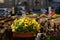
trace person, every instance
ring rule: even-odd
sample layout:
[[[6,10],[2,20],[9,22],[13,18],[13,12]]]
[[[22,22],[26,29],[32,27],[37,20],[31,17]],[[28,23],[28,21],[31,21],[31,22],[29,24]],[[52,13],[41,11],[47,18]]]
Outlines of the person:
[[[18,16],[23,14],[19,11],[18,10],[16,14],[15,12],[15,16]]]
[[[14,6],[10,12],[11,16],[15,16],[18,10],[17,6],[15,6],[15,8]]]
[[[0,12],[0,16],[3,16],[3,14],[4,13]]]
[[[51,10],[50,14],[52,17],[55,13],[53,10]]]
[[[47,11],[47,10],[43,8],[42,10],[41,8],[41,13],[46,13]]]
[[[5,11],[4,16],[9,17],[12,15],[7,11]]]
[[[0,12],[0,16],[4,16],[4,11],[6,10],[1,10]]]

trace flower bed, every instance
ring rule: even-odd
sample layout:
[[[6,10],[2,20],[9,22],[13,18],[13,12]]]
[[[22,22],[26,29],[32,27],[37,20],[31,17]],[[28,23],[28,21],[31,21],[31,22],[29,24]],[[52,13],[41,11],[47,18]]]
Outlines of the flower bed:
[[[13,34],[13,35],[20,37],[26,37],[29,36],[27,37],[31,36],[30,37],[35,35],[40,29],[40,24],[35,20],[37,19],[32,19],[28,17],[23,17],[25,18],[15,19],[12,25],[11,26]],[[17,35],[17,34],[18,34],[19,35]],[[28,34],[29,34],[29,35],[28,36]],[[30,36],[30,34],[31,34],[31,35]]]
[[[24,18],[16,19],[13,23],[11,27],[12,29],[12,31],[21,32],[33,32],[31,31],[35,32],[39,30],[40,28],[40,24],[35,20],[37,19],[31,19],[27,17]]]

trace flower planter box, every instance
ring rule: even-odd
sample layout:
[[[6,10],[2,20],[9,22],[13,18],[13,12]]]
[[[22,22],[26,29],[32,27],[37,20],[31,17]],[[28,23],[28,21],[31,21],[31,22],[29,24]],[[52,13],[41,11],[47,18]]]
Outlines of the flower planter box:
[[[40,24],[35,20],[37,19],[32,19],[28,17],[24,17],[23,19],[23,17],[19,19],[15,19],[12,25],[11,26],[13,34],[14,39],[15,38],[20,38],[18,39],[23,38],[24,39],[29,38],[29,39],[36,36],[36,34],[40,29]]]
[[[33,32],[21,33],[23,32],[13,32],[13,36],[14,40],[35,40],[36,34]]]
[[[32,32],[23,33],[21,32],[13,32],[13,37],[24,38],[28,38],[37,36],[36,35],[36,33]]]

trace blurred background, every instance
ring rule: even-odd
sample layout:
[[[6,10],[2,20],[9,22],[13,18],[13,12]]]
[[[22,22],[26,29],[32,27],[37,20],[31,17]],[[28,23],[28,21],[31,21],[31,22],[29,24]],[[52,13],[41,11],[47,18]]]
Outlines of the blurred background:
[[[22,6],[21,4],[25,2],[27,2],[29,6],[29,7],[31,10],[39,12],[41,8],[42,10],[42,8],[46,9],[50,6],[53,7],[51,8],[55,10],[58,6],[59,8],[60,4],[60,0],[0,0],[0,9],[2,9],[6,10],[11,11],[12,8],[15,7],[19,7],[19,9],[21,5]],[[56,7],[56,5],[57,5],[57,6]]]
[[[52,40],[60,40],[60,0],[0,0],[0,40],[13,40],[14,38],[15,40],[20,40],[20,39],[22,40],[23,39],[24,40],[26,39],[26,40],[31,40],[32,39],[33,40],[33,39],[36,39],[36,40],[47,40],[47,39],[49,40],[52,39]],[[19,24],[20,23],[20,21],[24,20],[24,19],[26,20],[25,18],[27,18],[27,23],[26,24],[29,23],[30,21],[28,23],[29,17],[30,19],[34,19],[34,22],[35,22],[35,19],[37,21],[36,23],[40,24],[39,28],[40,27],[40,29],[35,33],[36,34],[35,37],[34,36],[32,38],[25,38],[25,39],[22,38],[22,39],[20,38],[15,39],[15,37],[13,38],[13,36],[14,35],[12,31],[11,25],[14,24],[14,22],[17,24],[13,26],[12,27],[15,27],[18,29],[20,28],[20,24]],[[26,26],[23,26],[21,28],[24,30],[24,31],[23,31],[24,33],[26,32],[24,32],[26,30],[22,28]],[[17,21],[19,19],[22,18],[22,20],[19,21]],[[34,29],[32,28],[33,26],[32,26],[31,29]],[[15,30],[16,32],[15,33],[17,33],[17,31]],[[17,28],[18,26],[19,28]],[[34,32],[35,30],[33,30]],[[19,34],[20,32],[18,32]],[[24,22],[23,25],[24,25]],[[28,29],[28,28],[25,28]],[[18,25],[19,24],[19,26]],[[25,37],[27,37],[25,36]],[[17,19],[17,20],[16,20]],[[14,21],[15,20],[15,21]],[[21,24],[22,25],[22,24]],[[17,25],[17,26],[16,25]],[[35,28],[35,27],[34,27]],[[15,28],[14,28],[15,29]],[[37,29],[37,28],[36,28]],[[18,31],[19,31],[19,30]],[[28,30],[27,30],[28,31]],[[30,32],[30,31],[29,31]],[[19,35],[18,35],[19,36]],[[51,38],[50,38],[51,37]]]

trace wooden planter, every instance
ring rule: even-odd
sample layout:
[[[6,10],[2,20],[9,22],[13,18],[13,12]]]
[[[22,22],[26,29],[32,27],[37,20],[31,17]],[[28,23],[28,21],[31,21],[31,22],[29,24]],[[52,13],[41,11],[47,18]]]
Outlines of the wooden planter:
[[[28,38],[37,36],[36,35],[36,33],[32,32],[23,33],[21,32],[13,32],[13,37],[24,38]]]

